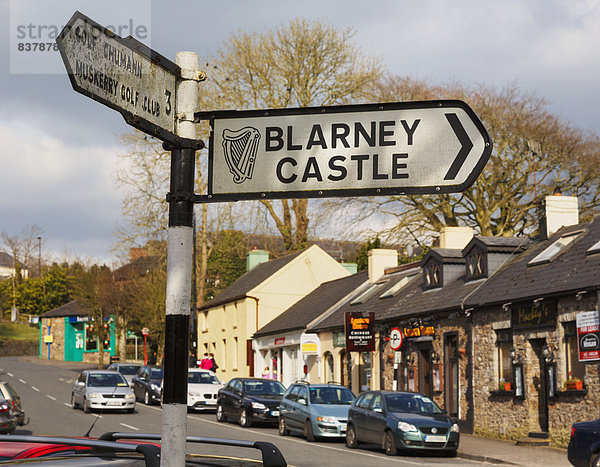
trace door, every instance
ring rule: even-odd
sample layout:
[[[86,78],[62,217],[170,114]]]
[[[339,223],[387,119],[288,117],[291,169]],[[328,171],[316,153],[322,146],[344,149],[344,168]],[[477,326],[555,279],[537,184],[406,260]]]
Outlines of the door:
[[[458,361],[458,338],[457,334],[449,334],[445,336],[444,349],[444,380],[445,402],[445,409],[451,417],[459,417],[459,408]]]
[[[370,409],[365,414],[365,431],[366,440],[373,443],[381,443],[384,431],[387,426],[386,416],[384,412],[384,404],[383,397],[380,393],[375,393],[372,399]]]
[[[431,357],[431,347],[419,349],[418,376],[419,378],[419,392],[431,398],[433,396],[432,392],[431,371],[432,366]]]
[[[542,349],[546,343],[545,338],[540,339],[534,339],[530,340],[530,343],[539,363],[538,368],[535,370],[534,383],[538,396],[538,419],[540,431],[544,432],[548,432],[549,427],[548,418],[548,402],[549,384],[547,376],[548,374],[548,365]]]

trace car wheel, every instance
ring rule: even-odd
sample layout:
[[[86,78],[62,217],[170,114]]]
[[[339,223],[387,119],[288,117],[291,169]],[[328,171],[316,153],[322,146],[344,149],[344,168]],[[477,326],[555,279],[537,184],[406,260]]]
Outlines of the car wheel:
[[[150,405],[151,401],[150,402],[150,397],[148,391],[146,390],[144,394],[144,404],[146,405]]]
[[[281,418],[280,416],[278,425],[279,433],[280,436],[286,436],[289,434],[289,430],[288,430],[286,425],[285,420],[282,416]]]
[[[353,425],[348,425],[346,435],[346,446],[349,448],[353,449],[358,447],[358,442],[356,437],[356,433],[355,429]]]
[[[315,437],[313,431],[312,424],[310,420],[306,420],[304,426],[304,437],[305,435],[307,441],[311,442],[315,441]]]
[[[245,408],[241,410],[239,417],[239,423],[242,427],[246,428],[251,426],[251,423],[248,416],[247,409],[245,409]]]
[[[590,466],[593,467],[600,467],[600,452],[593,453],[590,459]]]
[[[83,402],[83,409],[84,413],[90,413],[91,409],[89,407],[87,402],[87,398],[84,397]]]
[[[73,409],[77,409],[78,407],[78,405],[75,400],[74,394],[72,394],[71,399],[71,404]]]
[[[224,422],[226,421],[226,417],[224,413],[224,411],[222,405],[218,404],[216,410],[216,418],[218,422]]]
[[[397,449],[393,435],[390,431],[386,431],[384,434],[382,443],[385,451],[385,454],[389,456],[395,456],[397,453]]]

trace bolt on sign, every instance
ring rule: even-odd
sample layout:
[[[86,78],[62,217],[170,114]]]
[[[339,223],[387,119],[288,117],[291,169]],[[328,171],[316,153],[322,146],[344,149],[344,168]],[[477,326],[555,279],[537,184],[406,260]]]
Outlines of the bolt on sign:
[[[412,102],[269,110],[197,112],[195,120],[210,120],[211,131],[209,150],[209,184],[207,194],[200,197],[202,202],[254,199],[390,195],[458,192],[467,189],[482,171],[492,151],[491,138],[476,115],[465,102],[454,100]]]
[[[600,360],[600,324],[599,311],[594,311],[579,313],[576,316],[577,335],[578,339],[579,361],[587,361]]]
[[[177,65],[130,36],[124,39],[77,11],[61,32],[56,41],[74,90],[91,98],[121,113],[127,123],[162,140],[177,144],[188,141],[175,135],[176,130],[175,126],[177,111],[175,107],[177,79],[181,76],[181,69]]]
[[[347,351],[364,352],[375,351],[375,335],[374,328],[375,320],[374,313],[370,312],[366,316],[359,312],[345,312],[345,324],[346,346]]]

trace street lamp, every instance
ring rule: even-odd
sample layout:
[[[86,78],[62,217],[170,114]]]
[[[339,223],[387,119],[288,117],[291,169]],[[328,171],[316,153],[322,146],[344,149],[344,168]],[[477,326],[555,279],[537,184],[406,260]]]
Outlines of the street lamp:
[[[41,279],[42,274],[41,265],[41,236],[39,236],[37,237],[38,243],[38,270],[39,276]]]

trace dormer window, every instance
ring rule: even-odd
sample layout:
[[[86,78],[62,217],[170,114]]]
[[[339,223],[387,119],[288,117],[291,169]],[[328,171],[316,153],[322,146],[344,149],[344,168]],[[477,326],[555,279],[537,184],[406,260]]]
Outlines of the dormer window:
[[[424,267],[424,272],[425,288],[428,289],[438,288],[442,286],[442,264],[435,262],[431,262]]]
[[[467,280],[474,280],[486,277],[487,275],[487,266],[486,256],[484,252],[480,250],[473,249],[473,251],[467,255],[466,259],[467,273]]]

